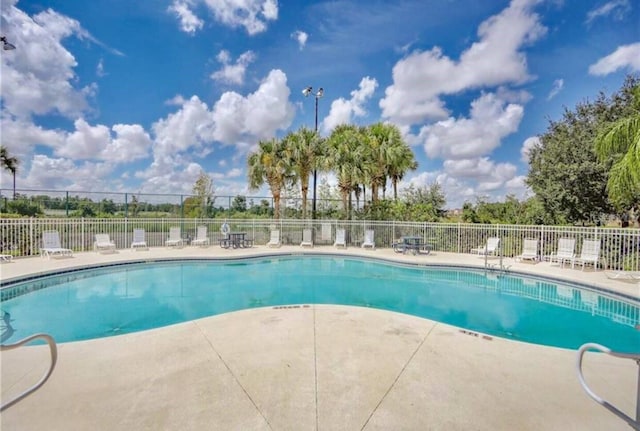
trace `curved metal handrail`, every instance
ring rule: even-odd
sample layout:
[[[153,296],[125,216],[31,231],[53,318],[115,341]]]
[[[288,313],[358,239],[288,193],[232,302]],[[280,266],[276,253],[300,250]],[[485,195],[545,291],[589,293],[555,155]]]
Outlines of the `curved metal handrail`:
[[[636,418],[635,420],[599,396],[588,387],[582,372],[582,361],[585,353],[591,349],[595,349],[612,356],[617,357],[636,360],[640,366],[640,354],[630,354],[615,352],[608,348],[596,343],[586,343],[580,347],[578,351],[577,364],[578,377],[581,385],[588,395],[597,402],[625,421],[634,429],[640,431],[640,367],[639,369],[637,398],[636,407]]]
[[[51,356],[51,364],[46,374],[34,385],[18,396],[5,403],[0,406],[0,412],[4,411],[7,408],[15,404],[41,387],[48,379],[51,375],[57,362],[57,346],[55,340],[50,335],[42,333],[38,333],[25,338],[13,344],[0,345],[0,351],[8,351],[22,346],[38,338],[43,338],[48,343]]]

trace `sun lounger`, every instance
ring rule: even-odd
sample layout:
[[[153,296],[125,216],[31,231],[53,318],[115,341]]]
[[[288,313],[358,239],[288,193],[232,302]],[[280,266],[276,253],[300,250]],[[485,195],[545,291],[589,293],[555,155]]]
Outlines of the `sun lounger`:
[[[0,254],[0,261],[5,262],[11,262],[13,258],[13,256],[12,255]]]
[[[549,257],[550,262],[559,262],[563,268],[565,262],[571,262],[573,267],[575,256],[575,238],[560,238],[558,241],[558,245],[557,252],[551,254]]]
[[[497,255],[500,238],[493,237],[488,238],[485,246],[471,249],[471,253],[475,254],[484,255]]]
[[[346,243],[345,234],[345,229],[337,229],[336,232],[336,238],[334,243],[334,247],[342,247],[346,248],[347,247]]]
[[[166,246],[169,247],[173,246],[177,247],[181,247],[185,244],[184,243],[181,236],[181,228],[179,227],[171,227],[170,230],[169,234],[169,238],[165,241]]]
[[[303,232],[303,237],[302,241],[300,245],[302,247],[309,247],[313,248],[314,244],[313,243],[312,234],[312,230],[310,229],[304,229]]]
[[[363,248],[369,247],[373,249],[375,249],[375,244],[374,237],[375,231],[373,230],[365,230],[364,240],[361,246]]]
[[[265,244],[269,247],[279,247],[281,246],[280,235],[280,231],[278,230],[272,230],[270,234],[270,240]]]
[[[572,262],[572,267],[576,264],[582,264],[582,270],[584,270],[586,264],[592,264],[595,270],[597,270],[599,260],[600,244],[600,240],[584,240],[583,243],[580,257],[575,258]]]
[[[43,234],[42,239],[41,256],[44,257],[51,258],[51,256],[55,256],[72,257],[72,250],[67,248],[62,247],[58,231],[53,230],[51,231],[44,231]]]
[[[110,252],[114,253],[116,250],[116,246],[114,242],[110,238],[108,234],[95,234],[94,250],[98,252]]]
[[[196,238],[191,241],[191,245],[198,246],[206,246],[210,245],[210,241],[208,237],[207,228],[207,226],[198,226],[196,236]]]
[[[140,250],[138,249],[143,249],[147,250],[148,248],[146,240],[146,234],[144,229],[134,229],[133,232],[133,239],[131,245],[131,249]]]
[[[538,260],[538,240],[534,239],[525,239],[524,241],[522,254],[516,257],[516,261],[520,261],[527,260],[533,261],[535,264]]]

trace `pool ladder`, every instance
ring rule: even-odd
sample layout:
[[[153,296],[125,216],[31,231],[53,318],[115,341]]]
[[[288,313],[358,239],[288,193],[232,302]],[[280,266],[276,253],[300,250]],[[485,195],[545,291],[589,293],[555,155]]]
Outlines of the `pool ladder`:
[[[40,388],[50,377],[55,367],[57,360],[57,346],[55,340],[50,335],[42,333],[37,333],[12,344],[4,344],[0,345],[0,352],[16,349],[36,339],[42,338],[46,341],[49,347],[51,359],[51,363],[45,375],[35,384],[17,396],[0,406],[0,412],[1,412],[15,404]]]
[[[579,381],[583,388],[590,397],[603,406],[622,419],[635,430],[640,431],[640,354],[630,354],[614,352],[608,348],[596,343],[586,343],[579,348],[577,359],[577,368]],[[638,365],[638,372],[636,410],[636,416],[635,420],[593,392],[586,383],[582,370],[582,362],[584,354],[590,349],[594,349],[610,355],[616,357],[635,360]]]

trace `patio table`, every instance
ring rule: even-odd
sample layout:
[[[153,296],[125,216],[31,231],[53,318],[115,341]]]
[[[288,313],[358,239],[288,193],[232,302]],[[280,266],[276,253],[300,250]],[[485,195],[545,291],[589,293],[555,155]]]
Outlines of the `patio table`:
[[[399,252],[406,254],[407,251],[411,251],[413,255],[419,254],[423,249],[426,253],[424,254],[429,254],[431,249],[431,244],[425,242],[422,237],[416,236],[404,236],[400,238],[400,240],[392,245],[394,251]]]

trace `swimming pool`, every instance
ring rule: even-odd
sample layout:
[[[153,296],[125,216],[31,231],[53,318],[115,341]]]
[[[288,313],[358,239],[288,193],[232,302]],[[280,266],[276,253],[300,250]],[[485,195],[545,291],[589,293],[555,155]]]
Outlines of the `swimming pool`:
[[[297,304],[337,304],[379,308],[423,317],[474,331],[534,343],[575,349],[586,342],[597,342],[623,352],[639,351],[640,331],[636,327],[640,322],[639,301],[545,279],[528,277],[512,273],[502,274],[467,268],[411,266],[377,260],[335,256],[308,256],[253,257],[233,261],[205,260],[167,261],[127,264],[69,272],[10,285],[2,289],[2,312],[6,313],[1,342],[10,343],[36,332],[48,332],[59,342],[84,340],[140,331],[242,309]]]

